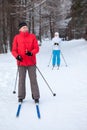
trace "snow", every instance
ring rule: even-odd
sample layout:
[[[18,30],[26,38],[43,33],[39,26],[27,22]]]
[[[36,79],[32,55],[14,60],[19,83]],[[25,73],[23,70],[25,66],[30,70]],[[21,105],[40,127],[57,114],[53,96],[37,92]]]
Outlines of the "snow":
[[[12,93],[14,88],[17,69],[16,62],[11,53],[5,54],[0,54],[0,130],[54,130],[87,130],[87,59],[87,43],[84,39],[80,39],[78,40],[66,41],[65,40],[61,46],[62,53],[65,59],[68,66],[66,67],[63,57],[61,55],[61,65],[59,70],[58,71],[56,67],[53,71],[52,66],[50,60],[52,51],[52,47],[50,41],[43,41],[39,54],[37,56],[37,66],[50,86],[52,90],[52,91],[56,93],[56,97],[54,97],[46,84],[38,71],[37,72],[37,77],[40,90],[41,97],[40,100],[40,105],[41,119],[37,118],[36,110],[34,102],[31,97],[30,86],[28,77],[27,75],[26,86],[27,91],[26,98],[23,104],[20,115],[17,119],[16,117],[16,113],[18,104],[17,99],[17,94]]]

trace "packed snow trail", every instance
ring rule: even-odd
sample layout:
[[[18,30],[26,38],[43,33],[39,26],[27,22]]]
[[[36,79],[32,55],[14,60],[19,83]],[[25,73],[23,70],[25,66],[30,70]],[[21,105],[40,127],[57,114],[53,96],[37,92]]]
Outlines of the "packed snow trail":
[[[52,90],[56,92],[56,97],[53,97],[50,92],[38,71],[37,72],[38,85],[39,85],[41,95],[40,102],[39,107],[40,105],[41,118],[39,121],[36,117],[35,104],[31,97],[29,79],[27,75],[26,86],[27,91],[26,96],[26,98],[23,103],[23,104],[19,118],[16,118],[15,113],[16,113],[18,104],[17,100],[17,93],[13,95],[13,90],[15,82],[16,74],[17,70],[16,61],[12,55],[10,54],[12,53],[4,54],[0,54],[0,129],[3,130],[30,130],[28,129],[35,130],[40,130],[38,129],[45,130],[77,130],[87,130],[87,43],[85,40],[81,39],[79,40],[65,41],[61,46],[62,51],[65,58],[68,66],[66,68],[64,61],[61,56],[61,65],[59,69],[59,70],[54,69],[53,71],[52,69],[51,62],[48,68],[48,64],[52,53],[52,47],[50,41],[43,41],[39,54],[37,56],[37,65],[49,84],[51,86]]]

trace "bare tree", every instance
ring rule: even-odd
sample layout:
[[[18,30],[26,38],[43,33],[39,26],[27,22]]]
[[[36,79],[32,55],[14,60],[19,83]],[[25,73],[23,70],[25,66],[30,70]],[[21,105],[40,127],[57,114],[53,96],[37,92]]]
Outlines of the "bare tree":
[[[64,11],[64,10],[61,11],[60,7],[64,8],[62,2],[65,2],[65,0],[45,0],[1,0],[0,3],[0,30],[1,28],[0,35],[1,39],[0,40],[0,53],[7,52],[8,46],[9,45],[11,51],[12,43],[12,41],[15,34],[18,33],[18,26],[19,22],[24,21],[26,21],[29,26],[29,30],[31,33],[35,33],[39,38],[40,42],[42,38],[43,37],[47,37],[47,36],[52,38],[55,31],[59,31],[60,24],[62,19],[65,18]]]
[[[1,36],[0,45],[0,52],[3,53],[7,53],[8,47],[8,24],[7,26],[8,20],[8,1],[2,0],[0,2],[1,2],[0,5],[0,11],[1,9],[0,13],[1,11],[0,15],[1,17],[0,18],[1,20],[0,25],[1,31],[0,38]]]

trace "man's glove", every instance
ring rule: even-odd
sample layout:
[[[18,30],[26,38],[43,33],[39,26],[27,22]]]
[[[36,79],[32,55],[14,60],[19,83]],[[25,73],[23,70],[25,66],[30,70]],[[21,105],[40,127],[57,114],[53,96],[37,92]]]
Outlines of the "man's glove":
[[[23,58],[19,55],[15,58],[19,61],[23,61]]]
[[[26,54],[28,56],[32,56],[33,55],[30,51],[26,51],[25,55]]]

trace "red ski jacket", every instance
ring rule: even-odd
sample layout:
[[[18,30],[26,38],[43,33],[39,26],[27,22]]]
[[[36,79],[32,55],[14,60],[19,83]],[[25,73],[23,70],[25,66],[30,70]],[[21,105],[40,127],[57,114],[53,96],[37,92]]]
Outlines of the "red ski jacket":
[[[24,60],[20,62],[18,61],[17,60],[17,64],[21,66],[31,66],[36,64],[36,53],[40,52],[39,51],[39,47],[38,42],[35,35],[33,34],[28,33],[30,32],[27,32],[23,33],[25,32],[21,32],[15,36],[13,40],[12,47],[12,55],[16,58],[19,54],[23,59]],[[30,51],[33,55],[32,56],[28,56],[24,53],[26,53],[26,51]]]

